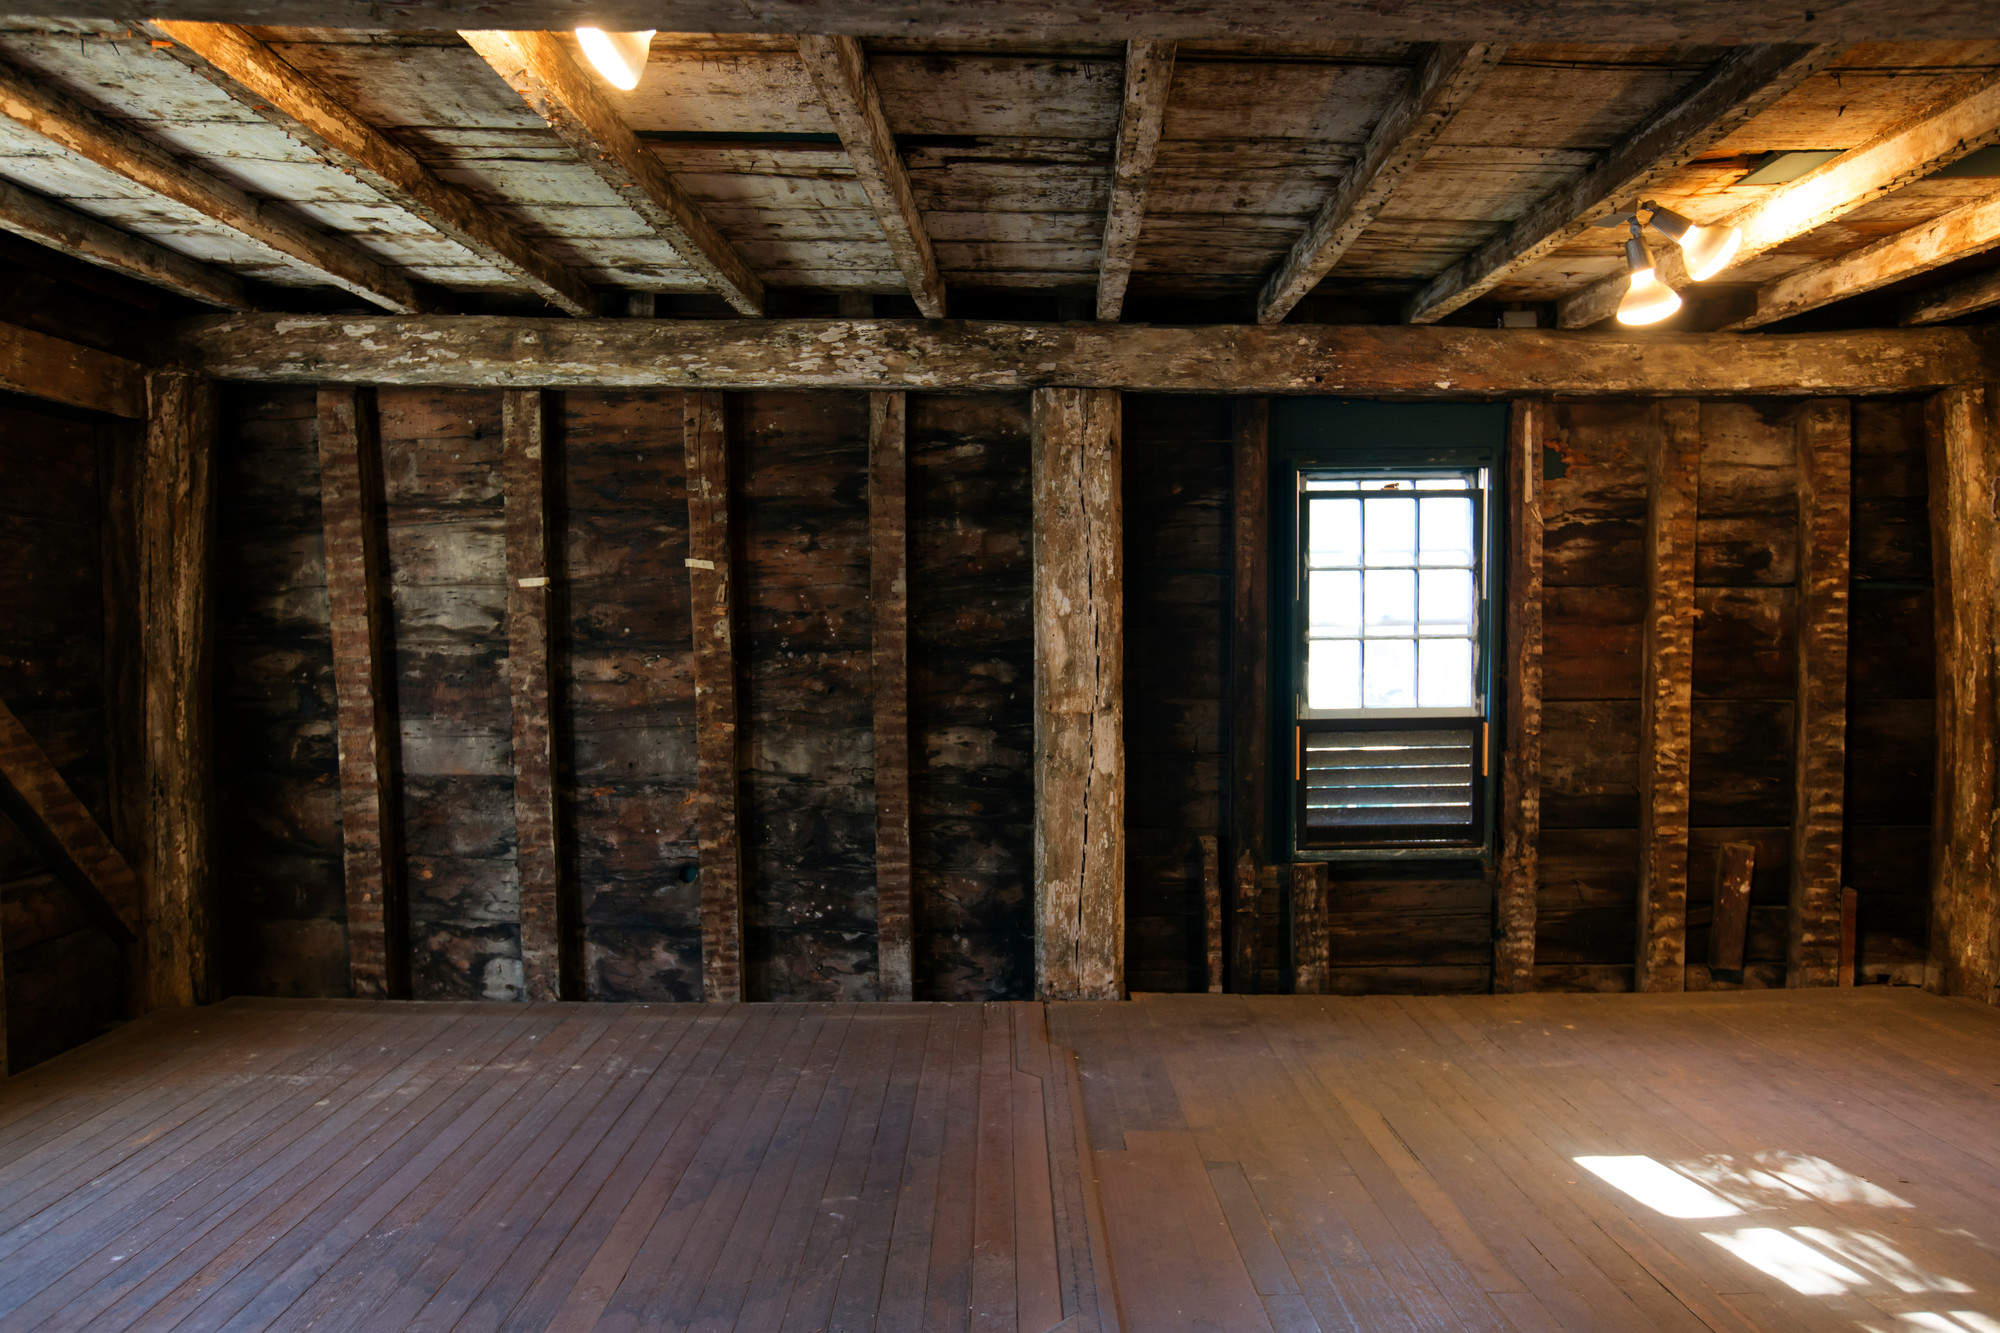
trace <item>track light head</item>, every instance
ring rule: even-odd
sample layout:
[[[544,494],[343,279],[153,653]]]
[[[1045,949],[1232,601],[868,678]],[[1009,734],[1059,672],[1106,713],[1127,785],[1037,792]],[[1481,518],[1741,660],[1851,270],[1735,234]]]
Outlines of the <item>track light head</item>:
[[[1680,308],[1682,298],[1658,278],[1654,259],[1642,236],[1636,217],[1630,224],[1631,234],[1625,245],[1630,286],[1617,311],[1617,318],[1620,323],[1632,326],[1653,324],[1668,317]]]
[[[1650,212],[1649,223],[1677,242],[1681,248],[1683,264],[1690,278],[1696,281],[1704,281],[1722,271],[1734,257],[1743,239],[1741,229],[1733,226],[1724,228],[1699,226],[1678,213],[1650,201],[1643,206]]]
[[[615,87],[627,92],[636,88],[644,72],[654,31],[630,32],[609,32],[595,27],[578,27],[575,36],[598,73]]]

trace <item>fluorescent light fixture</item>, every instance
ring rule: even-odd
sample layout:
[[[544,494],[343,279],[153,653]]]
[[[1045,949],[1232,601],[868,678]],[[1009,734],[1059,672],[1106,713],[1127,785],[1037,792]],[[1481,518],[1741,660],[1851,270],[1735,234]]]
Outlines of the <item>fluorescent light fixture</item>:
[[[1734,1204],[1649,1156],[1584,1156],[1575,1158],[1576,1163],[1634,1199],[1669,1217],[1688,1219],[1708,1219],[1741,1215],[1741,1210]]]
[[[594,67],[605,80],[621,90],[630,91],[637,87],[644,70],[655,30],[636,32],[611,32],[591,27],[575,28],[575,35]]]
[[[1768,153],[1762,156],[1751,171],[1734,184],[1740,186],[1774,186],[1791,182],[1833,159],[1842,155],[1845,150],[1830,150],[1793,150]]]
[[[1648,204],[1651,224],[1676,241],[1681,248],[1684,266],[1692,280],[1704,281],[1723,270],[1734,257],[1743,239],[1740,227],[1719,228],[1698,226],[1680,214],[1656,204]]]
[[[1649,325],[1665,319],[1681,307],[1681,298],[1659,279],[1653,258],[1641,235],[1636,218],[1631,224],[1631,236],[1626,243],[1626,249],[1630,286],[1617,311],[1618,322],[1630,326]]]

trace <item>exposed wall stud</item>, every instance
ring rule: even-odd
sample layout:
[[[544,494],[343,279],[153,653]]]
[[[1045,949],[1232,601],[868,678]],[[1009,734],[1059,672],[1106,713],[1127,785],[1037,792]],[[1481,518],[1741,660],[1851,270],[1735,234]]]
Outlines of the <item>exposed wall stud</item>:
[[[1543,591],[1542,578],[1543,530],[1541,503],[1544,437],[1548,424],[1548,405],[1535,400],[1518,400],[1513,404],[1505,472],[1508,548],[1505,564],[1504,734],[1493,990],[1505,993],[1533,990],[1541,815]]]
[[[1841,398],[1808,402],[1800,413],[1795,435],[1798,472],[1797,683],[1794,799],[1786,976],[1788,987],[1838,985],[1840,965],[1848,655],[1852,425],[1849,402]]]
[[[870,394],[870,502],[873,726],[876,817],[876,905],[879,987],[883,999],[910,1000],[913,993],[913,871],[911,857],[908,583],[906,396],[899,392]]]
[[[1264,398],[1240,398],[1233,404],[1232,488],[1231,763],[1229,862],[1232,887],[1230,990],[1240,993],[1255,992],[1259,967],[1257,906],[1259,871],[1266,857],[1270,715],[1268,702],[1269,466],[1269,403]]]

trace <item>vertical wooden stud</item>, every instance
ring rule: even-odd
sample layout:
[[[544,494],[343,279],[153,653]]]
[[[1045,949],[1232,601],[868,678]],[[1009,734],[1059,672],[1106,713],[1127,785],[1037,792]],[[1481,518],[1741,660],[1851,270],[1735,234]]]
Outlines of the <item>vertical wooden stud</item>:
[[[1850,887],[1842,887],[1840,894],[1840,952],[1836,984],[1842,987],[1855,986],[1858,952],[1858,892]]]
[[[217,427],[217,394],[213,383],[181,372],[156,372],[148,377],[149,410],[142,477],[140,548],[144,789],[150,814],[143,855],[145,972],[152,1006],[185,1006],[214,999],[212,978],[213,891],[210,708],[211,644],[209,574],[216,501],[213,465]]]
[[[683,395],[689,519],[689,554],[696,692],[697,786],[697,837],[699,860],[703,995],[710,1002],[743,1000],[742,955],[743,874],[739,824],[739,761],[735,656],[733,646],[728,454],[724,395],[714,390]]]
[[[1845,777],[1845,738],[1849,616],[1851,423],[1850,406],[1844,398],[1810,401],[1800,412],[1795,436],[1798,472],[1797,691],[1795,730],[1795,784],[1786,974],[1788,987],[1831,986],[1839,982]]]
[[[870,394],[870,507],[874,782],[876,805],[876,902],[879,990],[884,1000],[911,1000],[913,993],[913,870],[911,856],[910,761],[908,663],[908,589],[906,395],[898,391]]]
[[[1640,771],[1641,855],[1635,989],[1654,993],[1684,990],[1686,889],[1690,804],[1691,715],[1695,533],[1701,407],[1695,400],[1671,400],[1659,406],[1659,434],[1650,452],[1647,524],[1648,606],[1643,629]]]
[[[1927,402],[1926,417],[1937,636],[1936,787],[1931,863],[1931,933],[1925,986],[1935,992],[2000,1001],[2000,911],[1996,911],[1994,822],[2000,767],[1995,731],[1997,657],[1995,635],[1996,558],[2000,556],[2000,522],[1994,506],[1995,485],[2000,481],[2000,393],[1991,385],[1963,385],[1941,391]]]
[[[1509,536],[1505,574],[1504,732],[1493,988],[1499,994],[1533,990],[1540,835],[1543,609],[1543,526],[1541,504],[1544,436],[1547,426],[1547,404],[1519,399],[1512,406],[1505,482],[1507,501],[1504,530]]]
[[[1114,390],[1043,389],[1035,392],[1032,411],[1033,611],[1035,650],[1035,861],[1037,985],[1043,998],[1118,999],[1123,994],[1124,824],[1122,508],[1120,493],[1120,395]]]
[[[396,742],[385,693],[382,566],[378,521],[382,490],[373,393],[356,387],[328,385],[318,391],[318,429],[324,544],[337,705],[336,713],[350,981],[357,997],[386,998],[407,995],[408,956],[395,795]]]
[[[1268,738],[1271,724],[1268,704],[1269,406],[1267,398],[1238,398],[1234,403],[1232,465],[1232,542],[1233,562],[1231,646],[1232,675],[1229,861],[1234,870],[1230,960],[1231,989],[1238,993],[1255,993],[1259,968],[1257,886],[1265,849],[1269,780]]]
[[[576,932],[576,912],[562,884],[552,691],[553,607],[556,591],[549,508],[550,474],[555,446],[548,433],[549,395],[540,390],[505,390],[503,397],[503,463],[508,595],[509,675],[513,722],[514,799],[519,887],[519,922],[526,994],[533,1000],[582,998],[571,939]]]
[[[1327,910],[1328,906],[1328,865],[1324,862],[1295,862],[1291,868],[1294,923],[1294,993],[1323,996],[1328,990],[1330,960]]]
[[[1209,993],[1224,993],[1224,945],[1219,838],[1204,834],[1198,839],[1202,855],[1202,876],[1205,938],[1206,982]]]
[[[1731,980],[1741,980],[1747,937],[1750,890],[1753,876],[1756,847],[1750,843],[1726,843],[1719,848],[1710,929],[1709,965],[1711,973],[1728,972]]]

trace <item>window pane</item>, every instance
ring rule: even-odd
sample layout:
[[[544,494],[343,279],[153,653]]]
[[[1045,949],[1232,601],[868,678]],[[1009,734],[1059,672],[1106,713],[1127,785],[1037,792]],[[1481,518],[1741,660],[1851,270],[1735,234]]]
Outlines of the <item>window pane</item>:
[[[1470,498],[1440,498],[1421,499],[1421,563],[1428,566],[1441,565],[1471,566],[1474,562],[1473,504]]]
[[[1417,706],[1415,683],[1416,667],[1416,642],[1407,640],[1375,640],[1367,643],[1363,679],[1363,706],[1369,708],[1404,708]]]
[[[1422,640],[1416,646],[1419,657],[1419,707],[1469,707],[1473,703],[1472,644],[1469,639]]]
[[[1410,565],[1415,563],[1417,501],[1407,498],[1370,498],[1365,504],[1366,563],[1372,566]]]
[[[1355,637],[1362,633],[1362,574],[1357,571],[1315,571],[1308,575],[1308,593],[1310,632],[1311,637]]]
[[[1304,489],[1310,492],[1325,491],[1353,491],[1359,489],[1359,483],[1351,480],[1335,480],[1320,478],[1307,478]]]
[[[1307,706],[1316,709],[1354,709],[1362,706],[1361,677],[1362,644],[1356,640],[1315,640],[1308,645],[1307,676]]]
[[[1471,570],[1424,570],[1419,578],[1419,633],[1426,635],[1453,635],[1469,637],[1472,633],[1475,609],[1473,575]]]
[[[1315,499],[1308,501],[1309,565],[1315,568],[1334,566],[1352,567],[1360,564],[1361,501],[1357,499]]]
[[[1469,488],[1470,484],[1464,477],[1432,477],[1416,479],[1416,489],[1445,490],[1461,490]]]
[[[1415,630],[1415,572],[1407,570],[1368,570],[1365,575],[1365,632],[1369,635],[1409,635]]]

